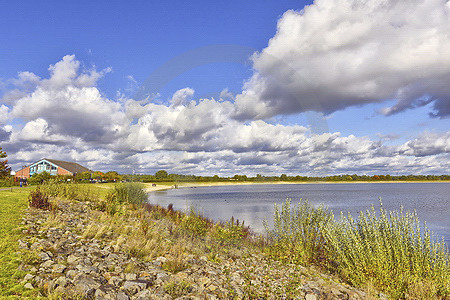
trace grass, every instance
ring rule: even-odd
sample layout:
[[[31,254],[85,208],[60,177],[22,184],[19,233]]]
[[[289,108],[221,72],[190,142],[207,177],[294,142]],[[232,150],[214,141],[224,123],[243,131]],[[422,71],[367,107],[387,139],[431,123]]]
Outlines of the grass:
[[[450,297],[450,254],[444,241],[438,242],[427,228],[420,223],[415,213],[405,212],[403,210],[387,212],[380,203],[380,208],[378,213],[372,208],[364,213],[360,213],[359,218],[355,219],[350,215],[341,217],[340,221],[335,221],[332,213],[322,207],[316,209],[310,206],[307,201],[301,201],[296,207],[291,208],[290,202],[286,201],[281,210],[275,205],[274,222],[274,229],[267,229],[270,245],[265,249],[269,256],[287,262],[301,264],[310,262],[336,273],[345,280],[355,286],[375,289],[386,293],[395,299],[446,299]]]
[[[165,259],[160,265],[166,271],[176,273],[189,268],[187,256],[204,256],[212,262],[237,259],[242,255],[241,249],[265,253],[268,258],[296,265],[315,265],[324,270],[330,271],[352,285],[371,291],[382,292],[395,299],[445,299],[450,297],[450,284],[449,253],[446,245],[433,239],[432,233],[421,224],[415,214],[401,210],[392,212],[385,211],[382,206],[377,213],[374,208],[360,214],[356,219],[349,215],[336,220],[332,212],[323,207],[314,208],[305,201],[301,201],[295,206],[288,201],[275,209],[273,230],[266,227],[267,237],[253,236],[247,227],[233,219],[225,223],[216,223],[191,210],[184,213],[174,210],[170,204],[168,208],[144,203],[144,185],[133,183],[112,186],[100,185],[79,185],[71,184],[42,186],[41,190],[54,197],[68,198],[72,201],[87,201],[93,209],[90,216],[92,220],[82,233],[83,238],[107,239],[116,251],[123,251],[134,257],[150,262],[163,255]],[[24,274],[18,271],[17,240],[21,237],[20,224],[21,215],[26,205],[26,192],[21,190],[3,191],[0,214],[2,260],[0,282],[6,291],[5,295],[27,295],[17,280]],[[185,293],[191,288],[187,282],[170,282],[165,287],[166,291],[173,296]],[[291,290],[293,298],[297,292],[297,278],[282,288]],[[252,290],[250,282],[245,291],[250,295],[264,292]],[[248,281],[259,279],[248,273]],[[3,260],[13,262],[3,265]]]
[[[13,299],[27,297],[37,297],[37,291],[29,290],[25,289],[20,280],[25,275],[25,271],[19,271],[18,268],[21,261],[24,257],[20,254],[17,241],[23,237],[21,223],[24,212],[28,205],[27,197],[29,190],[13,189],[13,191],[0,191],[0,297]]]

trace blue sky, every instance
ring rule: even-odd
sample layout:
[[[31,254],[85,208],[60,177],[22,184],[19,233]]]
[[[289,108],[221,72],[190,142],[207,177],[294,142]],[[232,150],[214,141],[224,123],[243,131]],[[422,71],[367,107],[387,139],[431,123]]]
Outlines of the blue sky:
[[[442,0],[421,0],[385,5],[378,1],[362,4],[355,0],[322,0],[318,1],[266,1],[191,2],[129,1],[25,1],[4,3],[0,14],[0,145],[7,151],[11,165],[17,167],[44,157],[77,161],[94,169],[128,172],[132,168],[148,174],[164,168],[170,172],[183,173],[232,175],[238,173],[288,174],[295,175],[402,173],[440,174],[449,172],[450,132],[450,90],[447,83],[450,79],[449,2]]]

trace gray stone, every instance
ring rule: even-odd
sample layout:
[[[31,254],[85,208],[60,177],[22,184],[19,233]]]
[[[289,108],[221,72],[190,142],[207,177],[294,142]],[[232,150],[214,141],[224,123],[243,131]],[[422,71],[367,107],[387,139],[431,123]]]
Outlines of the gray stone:
[[[41,268],[48,268],[54,264],[54,261],[50,260],[47,260],[39,266],[43,267]]]
[[[136,280],[137,278],[136,274],[130,273],[126,273],[125,275],[125,279],[128,280]]]
[[[62,273],[66,270],[66,266],[61,264],[55,264],[57,265],[53,265],[52,270],[53,273]]]
[[[79,258],[77,256],[73,255],[69,255],[67,258],[67,263],[70,264],[75,264],[77,262]]]
[[[147,286],[147,282],[137,281],[125,281],[122,288],[127,292],[132,295],[133,295],[146,288]]]
[[[123,279],[120,277],[116,276],[112,276],[108,281],[108,283],[114,286],[118,286],[122,283]]]
[[[94,296],[96,289],[101,285],[92,278],[84,274],[79,274],[74,278],[73,282],[75,289],[85,297],[91,298]]]
[[[25,282],[26,281],[33,279],[35,276],[31,274],[26,274],[24,278]]]
[[[317,300],[317,296],[314,294],[309,293],[309,295],[308,293],[305,297],[305,300]]]
[[[33,285],[31,283],[27,283],[23,286],[27,289],[34,289]]]
[[[116,297],[117,300],[129,300],[130,298],[123,292],[119,292]]]

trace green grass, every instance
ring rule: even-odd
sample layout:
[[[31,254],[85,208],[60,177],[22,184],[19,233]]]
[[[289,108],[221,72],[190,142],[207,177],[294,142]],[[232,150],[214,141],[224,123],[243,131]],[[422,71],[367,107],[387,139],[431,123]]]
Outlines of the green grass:
[[[18,268],[21,261],[21,254],[19,253],[18,240],[23,237],[21,223],[24,212],[28,205],[27,197],[29,190],[13,189],[13,191],[0,191],[0,298],[19,298],[36,296],[36,291],[32,291],[26,290],[20,282],[21,278],[25,275],[25,271],[19,271]]]

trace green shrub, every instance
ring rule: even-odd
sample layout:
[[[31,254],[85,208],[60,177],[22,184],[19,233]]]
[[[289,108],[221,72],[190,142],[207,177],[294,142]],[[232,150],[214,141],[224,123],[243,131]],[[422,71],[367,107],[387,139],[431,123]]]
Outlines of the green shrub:
[[[146,202],[148,198],[148,196],[144,189],[144,187],[141,183],[131,182],[129,183],[122,183],[115,185],[113,193],[115,197],[115,201],[120,204],[131,204],[140,205]]]
[[[301,263],[310,262],[314,262],[322,264],[327,263],[325,241],[323,234],[323,229],[330,223],[334,215],[322,206],[316,209],[309,205],[308,201],[301,199],[296,207],[292,208],[289,198],[280,208],[275,203],[273,230],[268,228],[266,221],[265,226],[269,240],[273,241],[274,249],[267,249],[275,255],[280,251],[287,253],[286,258],[292,262]]]
[[[241,241],[249,235],[248,228],[244,227],[244,223],[239,224],[239,221],[234,222],[234,218],[224,224],[215,224],[212,231],[212,236],[222,244],[232,244],[237,243]]]
[[[337,261],[337,271],[352,284],[359,285],[370,282],[377,288],[388,293],[395,298],[403,298],[417,290],[429,294],[423,296],[430,299],[437,296],[445,298],[450,296],[450,257],[444,241],[438,243],[425,224],[422,228],[416,213],[404,212],[404,210],[387,212],[381,205],[378,217],[373,207],[365,213],[361,212],[358,219],[354,220],[350,214],[346,217],[341,214],[341,222],[333,222],[326,228],[325,233],[329,249],[334,255],[333,259]]]
[[[301,263],[311,261],[338,273],[347,281],[356,286],[372,286],[396,299],[402,298],[427,299],[446,299],[450,297],[450,256],[445,241],[438,242],[426,225],[421,226],[416,213],[404,212],[404,210],[387,212],[381,205],[378,216],[373,207],[355,219],[349,214],[346,218],[341,212],[341,220],[335,222],[333,214],[322,207],[314,209],[305,201],[301,201],[295,210],[290,208],[290,203],[288,199],[280,210],[275,205],[274,222],[274,230],[269,229],[265,224],[270,244],[265,251],[272,257],[286,262]]]
[[[196,236],[201,236],[199,237],[205,236],[212,224],[210,221],[195,213],[195,212],[192,208],[190,213],[183,216],[182,216],[180,225],[182,229],[188,231],[191,235]]]

